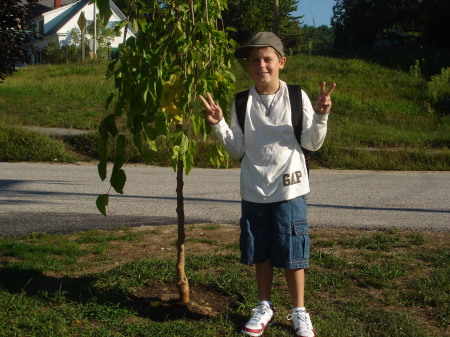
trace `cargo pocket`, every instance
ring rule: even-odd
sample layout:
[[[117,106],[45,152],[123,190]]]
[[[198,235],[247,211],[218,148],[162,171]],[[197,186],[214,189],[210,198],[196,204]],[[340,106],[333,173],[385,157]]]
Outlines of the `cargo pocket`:
[[[304,221],[300,221],[293,224],[293,247],[294,259],[299,260],[305,259],[309,259],[310,253],[310,238],[308,232],[308,224]]]

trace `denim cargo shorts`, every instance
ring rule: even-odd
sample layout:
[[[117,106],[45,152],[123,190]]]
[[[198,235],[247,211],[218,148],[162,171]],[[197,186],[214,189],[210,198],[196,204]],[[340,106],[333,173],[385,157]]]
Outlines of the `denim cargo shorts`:
[[[265,204],[261,203],[254,203],[242,200],[242,217],[240,221],[241,231],[240,237],[241,263],[251,265],[257,263],[261,263],[269,259],[272,266],[281,268],[292,269],[307,268],[309,263],[310,245],[306,212],[306,196],[301,196],[294,199],[286,201]]]

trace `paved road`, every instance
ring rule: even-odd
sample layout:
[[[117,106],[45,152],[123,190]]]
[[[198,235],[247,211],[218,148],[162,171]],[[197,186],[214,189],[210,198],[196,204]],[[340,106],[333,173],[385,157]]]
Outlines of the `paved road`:
[[[124,195],[111,194],[107,218],[99,214],[95,205],[97,195],[108,191],[109,183],[100,181],[95,164],[74,165],[23,163],[0,163],[0,235],[23,234],[33,232],[62,233],[93,228],[171,224],[176,224],[176,183],[175,174],[171,168],[126,166],[127,182]],[[312,191],[309,195],[309,224],[314,227],[396,228],[450,232],[450,172],[391,172],[311,170]],[[210,222],[215,223],[238,224],[240,211],[239,170],[194,169],[184,180],[186,223]]]

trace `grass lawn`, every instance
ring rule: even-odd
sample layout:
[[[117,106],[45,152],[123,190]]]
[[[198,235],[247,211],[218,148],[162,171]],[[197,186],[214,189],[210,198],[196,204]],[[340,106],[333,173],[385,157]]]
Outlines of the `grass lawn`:
[[[199,224],[187,226],[187,272],[191,287],[191,302],[187,305],[180,305],[175,285],[176,226],[125,228],[103,231],[95,230],[64,235],[33,234],[24,236],[0,238],[0,336],[203,336],[240,336],[239,330],[248,318],[257,300],[253,268],[238,263],[239,253],[238,242],[239,228],[235,226]],[[306,301],[318,336],[352,336],[356,337],[383,336],[449,336],[450,302],[450,243],[448,233],[388,231],[364,231],[353,229],[336,229],[312,228],[310,233],[312,242],[311,266],[307,271]],[[276,270],[273,297],[276,313],[276,322],[263,336],[281,337],[294,335],[286,318],[290,310],[290,304],[282,270]]]

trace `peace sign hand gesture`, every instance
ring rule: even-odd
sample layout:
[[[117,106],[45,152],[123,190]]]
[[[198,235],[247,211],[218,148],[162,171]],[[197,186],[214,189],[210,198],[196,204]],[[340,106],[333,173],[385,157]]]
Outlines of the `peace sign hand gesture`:
[[[211,95],[207,92],[206,95],[208,99],[208,101],[201,95],[199,95],[199,99],[202,101],[206,108],[205,117],[208,122],[213,125],[218,123],[223,117],[223,113],[221,108],[217,105],[215,103]]]
[[[322,82],[321,84],[321,88],[319,96],[316,104],[314,108],[314,111],[318,114],[324,115],[329,113],[332,105],[331,96],[330,98],[331,93],[337,85],[334,83],[330,86],[329,90],[325,93],[325,90],[326,82]]]

